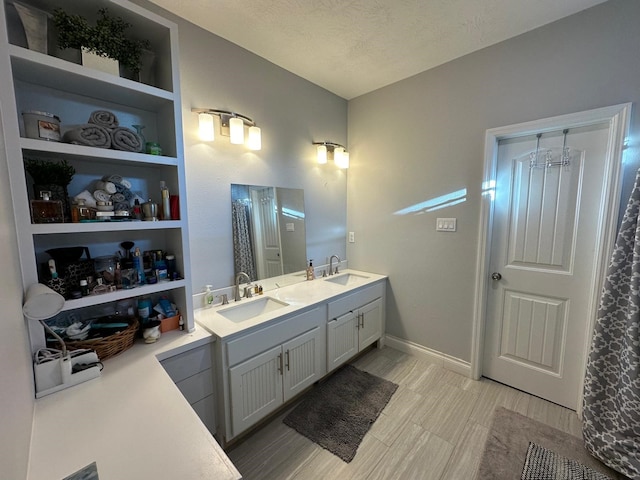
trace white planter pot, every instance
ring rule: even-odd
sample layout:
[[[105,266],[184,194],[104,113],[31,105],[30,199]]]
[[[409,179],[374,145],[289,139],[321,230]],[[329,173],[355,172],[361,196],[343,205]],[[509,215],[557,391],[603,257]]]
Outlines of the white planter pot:
[[[91,68],[107,73],[117,76],[119,76],[119,61],[106,57],[100,56],[88,51],[84,48],[82,48],[82,65]]]

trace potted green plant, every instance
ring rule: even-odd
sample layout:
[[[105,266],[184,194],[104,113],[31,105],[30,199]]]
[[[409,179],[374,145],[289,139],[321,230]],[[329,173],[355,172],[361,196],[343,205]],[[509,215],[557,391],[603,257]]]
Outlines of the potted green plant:
[[[121,66],[136,75],[142,67],[141,59],[144,50],[149,48],[150,43],[146,40],[136,40],[127,38],[125,31],[132,26],[122,18],[110,16],[107,9],[103,8],[98,11],[99,15],[95,25],[91,25],[84,17],[76,14],[69,14],[59,8],[54,10],[53,19],[58,32],[58,46],[62,49],[74,48],[89,52],[101,57],[117,60]]]
[[[75,168],[65,160],[59,162],[36,159],[25,159],[25,169],[33,181],[33,188],[34,198],[38,199],[41,191],[47,191],[51,192],[51,200],[62,200],[64,219],[65,222],[70,221],[70,210],[69,197],[67,187],[71,182],[75,173]]]

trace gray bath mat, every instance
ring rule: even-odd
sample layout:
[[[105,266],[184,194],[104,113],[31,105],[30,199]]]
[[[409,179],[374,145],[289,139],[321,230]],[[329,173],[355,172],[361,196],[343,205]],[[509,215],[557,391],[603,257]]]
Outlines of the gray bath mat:
[[[325,382],[314,388],[304,395],[300,403],[283,419],[284,423],[345,461],[350,462],[353,458],[361,441],[397,389],[398,385],[358,369],[348,364],[334,374]]]
[[[521,480],[539,480],[543,479],[556,480],[612,480],[609,476],[603,474],[595,471],[577,461],[569,459],[534,443],[530,442],[521,478]]]
[[[569,434],[500,406],[495,411],[476,479],[511,480],[529,477],[521,477],[527,458],[530,442],[535,444],[568,459],[575,461],[593,470],[616,480],[627,479],[624,475],[615,472],[604,465],[588,453],[581,438]],[[543,476],[537,478],[556,479],[564,477],[547,477]]]

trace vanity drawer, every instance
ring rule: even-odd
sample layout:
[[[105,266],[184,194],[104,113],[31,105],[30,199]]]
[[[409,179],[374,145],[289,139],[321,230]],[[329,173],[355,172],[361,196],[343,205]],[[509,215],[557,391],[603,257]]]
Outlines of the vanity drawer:
[[[181,392],[191,405],[214,393],[213,377],[213,373],[211,369],[207,369],[176,383],[176,385]]]
[[[213,436],[216,432],[215,407],[215,395],[210,395],[195,403],[191,406],[201,420],[208,429]]]
[[[384,293],[384,284],[380,282],[362,289],[354,293],[345,296],[334,301],[328,303],[328,320],[334,319],[348,312],[359,308],[366,304],[371,302],[378,298],[382,297]]]
[[[212,352],[211,345],[207,344],[163,360],[161,364],[167,372],[174,383],[178,383],[185,379],[205,370],[211,369],[212,363]]]
[[[300,314],[291,317],[234,340],[229,341],[226,346],[228,366],[230,367],[310,330],[324,322],[325,316],[325,310],[324,306],[316,306],[315,308]]]

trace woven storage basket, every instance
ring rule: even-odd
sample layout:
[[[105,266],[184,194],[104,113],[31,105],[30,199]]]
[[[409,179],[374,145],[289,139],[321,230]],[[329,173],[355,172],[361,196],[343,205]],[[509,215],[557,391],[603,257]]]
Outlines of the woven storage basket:
[[[69,350],[84,349],[94,349],[101,362],[128,349],[133,345],[139,324],[136,318],[128,319],[129,325],[126,329],[104,338],[73,341],[64,341]]]

